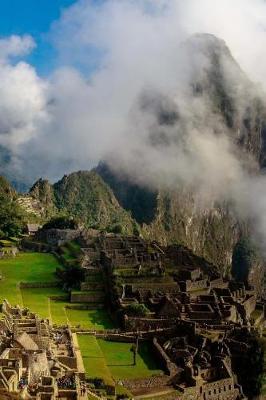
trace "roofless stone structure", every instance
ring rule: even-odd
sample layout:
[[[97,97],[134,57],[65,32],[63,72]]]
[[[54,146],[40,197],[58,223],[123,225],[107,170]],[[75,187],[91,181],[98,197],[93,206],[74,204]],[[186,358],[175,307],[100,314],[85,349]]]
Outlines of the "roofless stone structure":
[[[13,307],[5,300],[2,306],[3,318],[0,322],[0,396],[1,400],[25,399],[42,400],[53,400],[57,399],[72,400],[87,400],[88,395],[85,383],[85,374],[77,354],[77,343],[75,337],[68,328],[53,329],[48,320],[39,318],[36,314],[31,313],[28,309],[24,309],[19,307]]]

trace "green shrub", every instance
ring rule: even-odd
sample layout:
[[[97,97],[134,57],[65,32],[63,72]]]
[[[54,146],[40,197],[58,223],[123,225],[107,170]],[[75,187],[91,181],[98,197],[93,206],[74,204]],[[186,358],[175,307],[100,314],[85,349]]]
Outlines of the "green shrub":
[[[78,225],[78,223],[75,219],[66,217],[64,216],[60,216],[62,217],[57,217],[52,219],[43,226],[43,229],[77,229]]]
[[[137,317],[144,317],[148,315],[149,313],[149,309],[143,304],[133,303],[135,304],[129,304],[129,305],[125,307],[125,313],[130,316]]]

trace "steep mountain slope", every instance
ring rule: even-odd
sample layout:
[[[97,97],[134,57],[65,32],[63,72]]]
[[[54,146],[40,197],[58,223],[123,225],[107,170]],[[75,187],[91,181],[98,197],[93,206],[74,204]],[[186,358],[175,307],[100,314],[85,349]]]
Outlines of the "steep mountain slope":
[[[145,237],[154,238],[162,242],[180,242],[191,248],[198,254],[224,269],[231,264],[232,252],[240,237],[248,232],[248,225],[243,221],[239,221],[228,204],[214,202],[210,205],[197,207],[196,202],[196,195],[194,190],[179,186],[176,190],[167,190],[160,184],[152,190],[137,183],[138,179],[132,170],[133,177],[124,175],[119,171],[106,164],[100,163],[96,170],[113,190],[120,204],[131,212],[136,219],[142,226],[142,232]],[[236,154],[246,168],[256,171],[265,166],[266,161],[266,107],[262,95],[257,88],[246,76],[234,59],[224,42],[212,35],[204,34],[198,34],[190,38],[183,46],[184,55],[189,53],[191,59],[192,79],[190,83],[193,96],[202,99],[212,117],[217,118],[217,135],[226,131]],[[156,115],[160,127],[182,127],[182,131],[188,131],[191,126],[180,115],[180,111],[171,99],[160,98],[157,92],[154,98],[152,94],[145,98],[144,108]],[[167,146],[174,139],[159,135],[158,131],[151,134],[150,139],[155,146]],[[142,199],[146,200],[147,218],[138,212],[138,202],[143,203]],[[203,120],[197,119],[195,123],[208,126],[207,114],[203,114]]]
[[[192,54],[192,63],[194,66],[194,72],[191,84],[195,96],[205,97],[209,108],[222,117],[232,139],[237,145],[239,150],[244,152],[245,157],[252,156],[263,165],[265,156],[266,114],[266,109],[265,96],[258,87],[257,85],[250,81],[233,57],[229,49],[224,41],[210,34],[198,34],[191,37],[185,44],[186,51]],[[200,64],[199,57],[204,57],[204,63]]]
[[[230,212],[226,205],[222,206],[217,206],[210,209],[200,209],[196,207],[193,199],[193,195],[185,192],[166,192],[161,191],[158,196],[158,204],[156,217],[151,224],[142,226],[143,237],[152,238],[164,243],[173,243],[178,242],[190,248],[197,254],[220,267],[225,272],[231,263],[232,251],[241,234],[244,230],[236,219]]]
[[[31,203],[36,212],[40,215],[42,219],[46,220],[52,217],[58,213],[58,210],[55,203],[55,199],[53,186],[49,182],[48,180],[40,179],[32,186],[29,192],[29,196],[26,197],[30,198]]]
[[[195,203],[194,197],[193,193],[186,190],[171,191],[159,190],[156,192],[151,191],[135,184],[130,184],[129,180],[125,186],[125,178],[121,178],[115,175],[106,164],[101,163],[97,169],[97,171],[110,186],[113,190],[120,204],[130,211],[140,225],[142,235],[148,239],[153,239],[165,244],[174,243],[180,243],[192,249],[196,254],[205,258],[225,271],[231,263],[233,249],[242,234],[247,232],[247,225],[243,222],[239,222],[226,204],[220,205],[216,204],[211,208],[199,208]],[[149,219],[145,221],[142,216],[136,213],[136,199],[150,199]]]
[[[100,229],[121,229],[126,233],[132,232],[133,226],[133,221],[130,216],[118,203],[112,191],[104,182],[99,175],[94,172],[80,171],[64,177],[53,186],[54,196],[56,205],[59,210],[64,211],[78,218],[88,226]]]
[[[24,208],[25,211],[33,213],[39,217],[40,221],[44,222],[58,215],[68,215],[76,218],[86,226],[101,229],[113,230],[126,233],[132,233],[137,225],[131,217],[119,204],[112,191],[109,187],[95,171],[79,171],[65,176],[59,181],[53,185],[46,180],[40,179],[33,185],[28,194],[24,195],[19,198],[20,205]]]
[[[139,223],[143,223],[150,224],[154,219],[156,214],[157,204],[157,191],[152,190],[148,190],[146,187],[135,184],[122,175],[120,177],[114,174],[108,166],[108,165],[103,162],[101,162],[94,171],[106,182],[113,191],[118,201],[123,208],[131,212],[133,218]]]

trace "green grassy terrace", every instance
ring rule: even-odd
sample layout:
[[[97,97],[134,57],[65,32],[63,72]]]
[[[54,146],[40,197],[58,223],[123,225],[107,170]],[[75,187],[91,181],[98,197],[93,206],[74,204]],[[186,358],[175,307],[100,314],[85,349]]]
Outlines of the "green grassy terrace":
[[[103,339],[98,339],[93,336],[87,335],[78,335],[79,346],[83,357],[84,365],[87,375],[91,377],[99,377],[108,382],[121,379],[127,379],[142,378],[163,373],[154,357],[149,344],[145,343],[140,343],[135,366],[133,364],[133,355],[131,351],[132,343],[124,343],[107,341]]]
[[[51,254],[37,253],[20,253],[14,258],[0,259],[0,302],[6,299],[13,305],[20,305],[28,308],[43,318],[49,318],[55,325],[69,324],[72,326],[79,326],[84,329],[91,329],[100,330],[113,328],[113,324],[107,314],[104,310],[85,310],[71,309],[68,307],[78,306],[67,301],[68,295],[61,287],[54,287],[56,283],[55,271],[59,264],[58,260]],[[40,288],[20,288],[20,282],[28,282],[32,283],[45,282],[48,287]],[[60,301],[55,300],[59,295]]]

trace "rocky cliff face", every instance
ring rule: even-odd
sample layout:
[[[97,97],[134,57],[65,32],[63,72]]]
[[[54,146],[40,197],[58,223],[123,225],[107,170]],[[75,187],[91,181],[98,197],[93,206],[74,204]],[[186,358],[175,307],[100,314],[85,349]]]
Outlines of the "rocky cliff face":
[[[208,209],[200,208],[196,205],[191,193],[174,192],[168,193],[161,192],[158,196],[158,205],[156,217],[151,224],[142,226],[142,231],[144,236],[150,238],[156,238],[159,242],[170,243],[181,243],[190,248],[198,255],[219,266],[222,271],[226,272],[231,263],[232,253],[234,246],[241,234],[241,228],[239,223],[233,215],[232,215],[225,204],[224,207],[218,205]]]
[[[188,51],[194,55],[195,70],[193,79],[191,83],[193,90],[195,96],[205,96],[208,106],[222,118],[225,125],[228,129],[228,134],[237,147],[237,150],[242,154],[246,161],[254,160],[261,165],[265,164],[266,111],[265,94],[252,82],[247,77],[233,57],[229,49],[224,41],[212,35],[206,34],[198,34],[193,36],[187,41],[185,45]],[[206,61],[202,64],[196,60],[202,56]]]
[[[242,232],[246,232],[247,228],[244,223],[240,223],[232,213],[226,204],[220,205],[217,204],[210,208],[199,207],[194,197],[193,192],[185,190],[171,191],[158,190],[157,192],[150,191],[146,188],[133,184],[131,186],[129,180],[124,186],[124,180],[114,175],[106,165],[100,164],[96,171],[103,177],[113,190],[116,197],[121,205],[131,212],[140,226],[140,231],[145,238],[157,240],[163,244],[176,243],[182,244],[192,249],[196,254],[205,258],[209,261],[218,266],[225,272],[231,264],[233,249],[239,238]],[[146,199],[146,206],[149,211],[147,215],[148,217],[145,221],[142,215],[136,212],[136,199]]]

